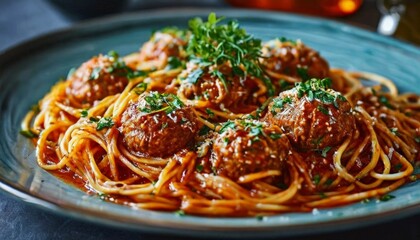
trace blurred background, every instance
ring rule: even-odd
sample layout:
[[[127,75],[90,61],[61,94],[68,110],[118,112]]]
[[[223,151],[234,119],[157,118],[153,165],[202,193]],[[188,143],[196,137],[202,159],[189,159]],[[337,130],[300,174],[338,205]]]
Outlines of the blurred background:
[[[162,8],[173,8],[186,7],[215,9],[220,8],[252,8],[303,14],[327,18],[350,24],[396,38],[420,46],[420,0],[197,0],[65,0],[0,0],[0,51],[34,36],[57,29],[69,26],[84,20],[115,14]]]

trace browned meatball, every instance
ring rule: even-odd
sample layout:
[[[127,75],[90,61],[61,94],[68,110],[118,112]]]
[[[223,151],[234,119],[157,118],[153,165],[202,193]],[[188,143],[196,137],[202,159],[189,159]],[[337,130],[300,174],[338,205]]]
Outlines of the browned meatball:
[[[156,92],[142,94],[137,101],[130,103],[126,110],[122,114],[120,131],[123,136],[123,140],[128,149],[139,154],[155,157],[167,157],[186,147],[193,141],[195,134],[198,130],[198,124],[195,116],[189,107],[185,107],[182,103],[175,95],[169,94],[160,94]]]
[[[168,57],[176,57],[180,59],[186,58],[182,54],[182,50],[186,45],[187,41],[183,37],[179,36],[179,31],[174,30],[172,31],[161,31],[154,33],[149,41],[144,44],[140,50],[139,63],[143,62],[148,61],[152,63],[154,68],[161,69],[165,66],[168,61]]]
[[[269,122],[275,124],[281,128],[295,147],[302,151],[313,150],[317,150],[338,145],[347,137],[350,136],[355,128],[355,120],[350,103],[339,93],[331,89],[326,90],[325,84],[330,85],[328,79],[321,80],[314,79],[298,84],[295,88],[283,92],[269,104],[268,111],[266,118]]]
[[[226,108],[234,112],[248,111],[249,101],[254,99],[250,98],[251,94],[256,91],[257,87],[254,81],[252,81],[251,77],[241,77],[232,74],[229,69],[225,70],[224,78],[222,80],[220,77],[200,69],[191,71],[192,72],[187,75],[196,74],[196,71],[203,71],[196,81],[189,81],[187,76],[181,83],[181,86],[179,90],[187,98],[191,100],[196,99],[209,102],[212,108]]]
[[[277,39],[268,42],[264,45],[262,63],[265,69],[278,73],[294,77],[301,78],[301,76],[306,74],[310,77],[319,78],[324,78],[329,76],[329,66],[327,61],[319,55],[319,53],[303,44],[303,43],[299,41],[293,42],[295,41],[281,40]],[[304,73],[298,73],[299,69],[306,69]],[[305,78],[300,80],[306,80]]]
[[[77,102],[78,107],[85,106],[92,106],[95,101],[100,100],[108,96],[122,92],[128,83],[127,74],[127,69],[121,62],[117,63],[118,60],[116,56],[109,56],[99,55],[82,64],[69,78],[70,83],[66,90],[67,94]]]
[[[264,122],[247,120],[237,120],[227,122],[222,126],[221,132],[214,141],[211,159],[212,166],[217,172],[217,174],[223,175],[235,180],[244,175],[267,170],[282,170],[289,152],[290,146],[287,137],[283,136],[281,131],[277,126],[268,124]]]

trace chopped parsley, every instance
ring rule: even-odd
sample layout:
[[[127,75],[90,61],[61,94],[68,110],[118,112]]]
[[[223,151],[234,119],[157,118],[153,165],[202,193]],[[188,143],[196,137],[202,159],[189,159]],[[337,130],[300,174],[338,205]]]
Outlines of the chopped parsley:
[[[273,103],[272,108],[279,109],[281,110],[284,106],[286,104],[290,104],[292,103],[292,99],[289,97],[280,98],[278,97],[273,99]]]
[[[296,45],[296,41],[289,39],[283,36],[281,37],[276,38],[280,41],[280,42],[285,43],[287,42],[292,44],[295,45]]]
[[[102,69],[101,67],[97,67],[93,68],[90,74],[89,79],[90,80],[96,80],[100,77],[100,73]]]
[[[315,185],[318,185],[321,179],[321,176],[317,174],[314,176],[313,177],[313,181]]]
[[[325,158],[327,155],[327,153],[332,149],[330,148],[332,147],[329,146],[325,147],[323,150],[322,148],[321,155],[321,156]]]
[[[399,135],[398,128],[394,127],[395,128],[390,128],[391,133],[396,136],[398,136]]]
[[[302,80],[302,81],[306,81],[310,79],[310,76],[308,75],[308,71],[307,67],[297,67],[296,69],[297,73]]]
[[[67,76],[66,80],[67,79],[70,79],[75,72],[76,70],[76,68],[71,68],[68,73]]]
[[[204,166],[200,164],[196,166],[196,171],[200,173],[201,172],[203,171],[204,167]]]
[[[165,123],[162,123],[161,130],[162,130],[168,127],[168,123],[167,122],[163,122]]]
[[[168,63],[167,68],[170,69],[175,69],[179,68],[183,66],[183,63],[179,58],[172,56],[171,55],[168,59]]]
[[[414,139],[416,143],[420,143],[420,136],[416,136]]]
[[[37,134],[31,130],[30,129],[28,130],[22,130],[21,129],[20,134],[28,138],[37,138],[38,136],[38,134]]]
[[[148,84],[144,82],[142,82],[138,84],[134,87],[133,91],[137,94],[139,95],[141,94],[147,90]]]
[[[211,129],[205,125],[199,130],[199,136],[204,136],[208,134]]]
[[[216,115],[214,113],[211,109],[207,108],[205,109],[207,110],[205,110],[209,117],[212,118]]]
[[[193,72],[189,74],[185,80],[185,81],[189,83],[196,84],[198,80],[201,76],[203,74],[203,70],[200,68],[197,69],[193,71]]]
[[[229,129],[235,129],[235,125],[236,126],[234,122],[232,121],[228,121],[222,124],[220,129],[219,132],[220,133],[222,133],[228,130]]]
[[[296,88],[298,98],[302,98],[305,94],[309,101],[317,99],[323,103],[328,104],[333,104],[337,109],[339,106],[337,100],[345,101],[346,99],[340,94],[335,95],[327,91],[331,86],[331,80],[328,78],[320,79],[316,79],[314,78],[305,82],[299,82],[295,84],[295,90]]]
[[[320,112],[326,115],[329,115],[329,113],[328,109],[321,105],[318,105],[317,108]]]
[[[202,67],[219,66],[228,62],[232,67],[232,71],[236,74],[243,75],[247,73],[253,76],[260,77],[264,82],[267,87],[270,96],[274,95],[274,89],[270,80],[263,76],[263,71],[258,60],[261,56],[261,40],[257,39],[250,35],[235,21],[231,21],[226,24],[219,24],[224,18],[217,18],[215,13],[210,13],[206,23],[200,18],[195,18],[189,21],[189,25],[192,35],[189,40],[187,51],[193,61],[197,62]],[[223,81],[225,78],[220,71],[212,71],[212,74],[219,77]]]
[[[390,104],[388,99],[384,96],[380,96],[379,98],[379,102],[386,106],[387,108],[391,109],[395,109],[394,106],[393,106]]]
[[[152,113],[161,111],[165,111],[168,114],[174,111],[183,107],[184,105],[183,103],[176,95],[172,94],[166,94],[168,93],[161,94],[157,92],[152,92],[144,98],[147,103],[148,107],[141,108],[140,111],[147,113]]]
[[[185,216],[186,215],[184,211],[182,210],[179,210],[175,211],[175,214],[178,216]]]
[[[388,201],[394,198],[395,198],[395,196],[387,194],[382,196],[378,199],[381,201]]]
[[[96,128],[97,130],[101,130],[105,128],[109,128],[113,126],[114,124],[113,120],[111,119],[113,118],[107,117],[103,117],[105,118],[101,118],[97,123],[97,127]]]
[[[269,134],[269,137],[274,140],[280,139],[282,136],[282,134],[278,133],[273,133]]]
[[[82,118],[83,117],[87,117],[88,115],[88,111],[85,109],[80,112]]]

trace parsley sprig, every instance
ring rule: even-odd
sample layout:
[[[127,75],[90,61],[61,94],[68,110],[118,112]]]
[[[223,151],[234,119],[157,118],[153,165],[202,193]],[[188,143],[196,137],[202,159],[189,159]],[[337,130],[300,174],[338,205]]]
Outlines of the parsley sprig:
[[[184,105],[183,103],[176,95],[167,93],[161,94],[157,92],[150,92],[145,98],[146,103],[147,101],[147,106],[140,109],[140,111],[147,113],[153,113],[163,111],[168,114],[174,111],[183,107]]]
[[[274,95],[274,89],[270,80],[264,76],[263,71],[258,61],[261,56],[261,40],[250,35],[235,21],[231,21],[226,24],[219,24],[224,18],[217,18],[215,13],[210,13],[207,22],[203,22],[202,18],[195,18],[189,21],[189,27],[192,33],[188,44],[187,51],[191,58],[202,68],[213,66],[219,66],[225,63],[230,63],[234,75],[244,76],[247,74],[261,78],[266,84],[270,96]],[[222,81],[226,89],[228,83],[224,75],[216,69],[210,72]]]
[[[326,89],[331,88],[331,80],[328,78],[321,79],[317,79],[313,78],[305,82],[300,82],[296,83],[295,88],[296,89],[298,98],[300,98],[306,95],[309,101],[314,101],[312,100],[317,99],[326,104],[333,104],[337,108],[339,107],[337,99],[343,101],[347,100],[340,94],[333,94]]]

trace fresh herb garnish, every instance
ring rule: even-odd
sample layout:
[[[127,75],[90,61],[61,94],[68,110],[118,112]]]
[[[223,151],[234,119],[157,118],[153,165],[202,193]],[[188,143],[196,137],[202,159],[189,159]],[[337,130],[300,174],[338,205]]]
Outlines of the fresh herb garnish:
[[[204,167],[203,165],[199,164],[196,166],[196,171],[200,173],[201,172],[203,171]]]
[[[309,101],[317,99],[323,103],[328,104],[333,104],[337,108],[339,107],[338,100],[344,101],[346,100],[342,95],[338,94],[333,94],[327,91],[331,86],[331,80],[328,78],[320,79],[316,79],[314,78],[305,82],[299,82],[295,84],[295,90],[296,88],[298,98],[302,98],[305,94]]]
[[[219,24],[224,18],[217,18],[215,13],[210,13],[206,23],[200,18],[196,18],[189,21],[189,25],[192,35],[189,40],[187,50],[193,61],[197,62],[200,67],[219,66],[225,63],[229,63],[233,72],[240,75],[246,73],[261,78],[266,85],[270,96],[274,95],[274,89],[272,83],[264,77],[263,71],[258,60],[261,56],[261,40],[255,38],[247,33],[236,21],[231,21],[226,24]],[[217,76],[222,80],[226,78],[220,76],[219,71],[212,71],[212,74]]]
[[[203,73],[203,70],[200,68],[197,69],[193,71],[193,72],[189,74],[185,80],[185,81],[189,83],[196,84],[198,80]]]
[[[20,134],[28,138],[34,138],[38,137],[38,134],[37,134],[31,130],[30,129],[28,130],[22,130],[21,129]]]
[[[166,94],[168,93],[161,94],[157,92],[152,92],[147,96],[145,98],[146,103],[147,101],[148,107],[141,108],[140,111],[148,113],[151,113],[160,111],[164,111],[168,114],[174,111],[183,107],[184,105],[183,103],[176,95],[172,94]]]
[[[168,123],[167,122],[163,122],[165,123],[162,123],[161,130],[162,130],[168,127]]]
[[[185,216],[186,215],[184,211],[182,210],[179,210],[175,211],[175,214],[178,216]]]
[[[97,80],[99,78],[100,74],[100,73],[102,69],[101,67],[96,67],[94,68],[93,68],[90,74],[89,79],[90,80]]]
[[[88,115],[88,111],[85,109],[80,112],[82,118],[83,117],[87,117]]]
[[[389,101],[386,97],[382,95],[382,96],[379,97],[379,102],[386,106],[387,108],[391,109],[395,109],[394,106],[392,106],[389,102]]]
[[[144,82],[142,82],[138,84],[134,87],[133,91],[137,94],[139,95],[141,94],[147,90],[148,84]]]
[[[183,65],[182,61],[178,58],[173,56],[170,56],[168,59],[168,63],[167,68],[170,69],[174,69],[182,67]]]
[[[390,128],[391,133],[396,136],[398,136],[399,135],[398,128],[394,127],[395,128]]]
[[[203,136],[208,134],[211,129],[205,125],[199,130],[199,136]]]
[[[113,118],[107,117],[103,117],[105,118],[101,118],[97,123],[97,127],[96,128],[97,130],[101,130],[105,128],[109,128],[113,126],[114,124],[113,120],[111,119]]]
[[[269,137],[274,140],[280,139],[282,136],[282,134],[278,133],[273,133],[269,134]]]
[[[279,109],[281,110],[284,106],[286,104],[290,104],[292,103],[292,99],[290,97],[286,97],[282,98],[278,97],[273,99],[273,103],[272,108]]]
[[[414,136],[414,139],[416,143],[420,143],[420,136],[416,136],[415,138]]]
[[[332,147],[329,146],[325,147],[323,150],[322,148],[321,155],[321,156],[325,158],[327,155],[328,151],[332,150],[331,149],[331,148]]]
[[[276,38],[280,41],[280,42],[285,43],[287,42],[292,44],[295,45],[296,45],[296,41],[289,39],[283,36],[281,37]]]
[[[308,71],[307,67],[297,67],[296,69],[297,73],[302,80],[302,81],[306,81],[310,79],[310,76],[308,75]]]
[[[314,176],[313,177],[313,181],[315,185],[318,185],[321,179],[321,176],[317,174]]]
[[[211,109],[207,108],[205,109],[207,110],[205,110],[209,117],[212,118],[216,115],[214,113]]]
[[[378,199],[381,201],[388,201],[394,198],[395,198],[395,196],[387,194],[382,196]]]
[[[70,79],[76,70],[76,68],[71,68],[68,73],[67,76],[66,80],[67,79]]]
[[[219,133],[222,133],[228,130],[229,129],[235,129],[235,125],[236,126],[234,122],[232,121],[228,121],[224,123],[223,123],[219,131]]]
[[[318,105],[317,108],[320,112],[326,115],[329,115],[329,113],[328,109],[321,105]]]

